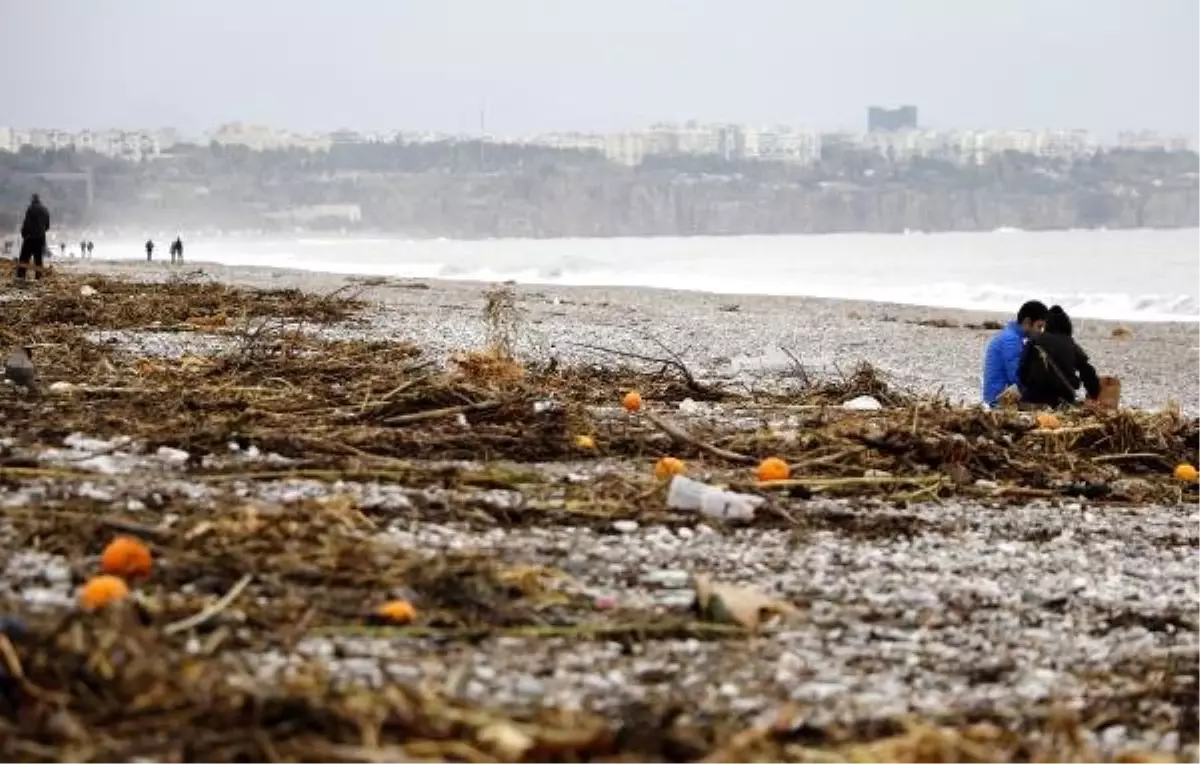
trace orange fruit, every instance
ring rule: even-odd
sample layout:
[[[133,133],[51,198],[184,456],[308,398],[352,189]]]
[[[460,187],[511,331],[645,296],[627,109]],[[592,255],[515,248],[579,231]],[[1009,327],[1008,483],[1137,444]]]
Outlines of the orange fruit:
[[[1193,465],[1185,463],[1181,463],[1174,469],[1174,476],[1179,480],[1186,482],[1197,482],[1200,478],[1200,473]]]
[[[1055,414],[1051,413],[1039,413],[1036,418],[1036,422],[1039,429],[1052,430],[1057,429],[1061,426],[1061,422]]]
[[[686,463],[677,458],[668,456],[659,459],[655,465],[653,471],[654,477],[658,480],[664,480],[672,476],[686,473]]]
[[[633,413],[641,409],[642,401],[641,395],[636,391],[630,391],[625,394],[621,402],[622,407],[628,412]]]
[[[756,470],[756,475],[759,481],[787,480],[790,476],[790,466],[783,460],[777,457],[768,457],[759,464]]]
[[[149,577],[152,566],[152,557],[149,548],[139,540],[128,536],[120,536],[111,541],[103,551],[101,558],[101,570],[106,574],[131,579]]]
[[[79,601],[83,608],[90,611],[98,610],[125,599],[129,594],[129,588],[123,579],[110,575],[101,575],[89,579],[79,591]]]
[[[375,611],[376,618],[381,621],[393,624],[408,624],[416,618],[416,611],[413,605],[405,599],[389,601],[378,607]]]

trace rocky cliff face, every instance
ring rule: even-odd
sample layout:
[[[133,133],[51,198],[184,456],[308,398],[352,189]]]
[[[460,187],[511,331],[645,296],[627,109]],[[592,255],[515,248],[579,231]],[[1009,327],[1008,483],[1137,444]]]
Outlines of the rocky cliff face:
[[[826,184],[814,187],[741,183],[730,179],[649,180],[644,178],[606,179],[563,177],[536,183],[501,177],[466,180],[449,177],[408,176],[388,179],[386,195],[367,194],[363,204],[364,223],[417,235],[460,236],[594,236],[758,234],[990,230],[1007,227],[1035,230],[1108,227],[1192,227],[1200,225],[1200,198],[1196,187],[1152,188],[1130,192],[1075,190],[1029,193],[999,188],[929,189],[890,185],[863,187],[850,184]]]

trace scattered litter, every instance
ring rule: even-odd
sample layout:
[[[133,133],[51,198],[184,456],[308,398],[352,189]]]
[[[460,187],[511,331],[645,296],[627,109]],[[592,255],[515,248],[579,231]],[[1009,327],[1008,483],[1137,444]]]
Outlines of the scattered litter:
[[[723,490],[682,475],[675,475],[670,482],[666,501],[668,508],[689,511],[698,511],[707,516],[726,520],[748,520],[753,518],[755,509],[765,501],[763,497]]]
[[[752,631],[758,630],[761,626],[777,617],[789,618],[798,614],[796,608],[788,603],[767,595],[752,587],[712,582],[707,576],[696,575],[693,582],[697,612],[702,619],[720,623],[735,624]]]
[[[883,406],[878,400],[871,396],[867,395],[862,395],[849,400],[842,404],[843,409],[854,411],[873,411],[882,410]]]

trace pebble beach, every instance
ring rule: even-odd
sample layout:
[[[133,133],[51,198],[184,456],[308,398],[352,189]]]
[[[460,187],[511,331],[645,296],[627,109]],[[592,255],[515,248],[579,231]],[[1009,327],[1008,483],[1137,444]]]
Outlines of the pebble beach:
[[[271,503],[343,495],[392,515],[374,531],[381,546],[437,555],[471,550],[511,564],[539,565],[562,572],[566,590],[619,607],[666,613],[685,608],[692,597],[691,575],[701,571],[726,582],[754,586],[799,608],[800,617],[747,640],[732,642],[678,638],[636,643],[522,635],[436,646],[420,638],[314,634],[298,641],[294,656],[271,652],[257,657],[264,682],[303,656],[327,662],[337,675],[377,685],[392,681],[423,683],[482,705],[518,709],[551,705],[619,717],[640,703],[677,703],[692,715],[755,719],[787,705],[797,709],[798,725],[848,727],[908,715],[931,719],[960,715],[1021,716],[1046,707],[1123,709],[1118,722],[1084,730],[1087,745],[1106,760],[1133,748],[1196,759],[1196,699],[1135,698],[1147,671],[1196,663],[1200,514],[1193,500],[1165,506],[1119,506],[1034,500],[1022,505],[955,500],[894,505],[870,499],[814,498],[797,505],[807,520],[791,530],[730,527],[704,522],[663,525],[626,520],[600,525],[503,527],[425,520],[412,508],[455,499],[444,492],[358,482],[329,483],[299,479],[214,486],[189,482],[172,454],[141,454],[118,443],[77,441],[54,459],[125,458],[123,466],[70,489],[40,480],[0,492],[0,506],[19,509],[85,490],[97,504],[141,513],[152,503],[206,507],[230,493]],[[752,389],[782,385],[799,375],[837,375],[866,360],[896,385],[969,405],[977,401],[980,358],[998,315],[909,306],[788,297],[738,296],[642,289],[514,285],[523,316],[518,352],[524,357],[568,365],[678,361],[702,378]],[[440,361],[487,340],[480,310],[488,284],[346,276],[269,268],[94,262],[60,264],[66,272],[151,281],[191,276],[251,288],[351,293],[372,303],[361,322],[315,330],[335,338],[411,340]],[[1100,372],[1122,379],[1122,404],[1147,409],[1177,404],[1186,416],[1197,415],[1200,330],[1196,323],[1120,323],[1076,319],[1076,337]],[[0,590],[53,606],[71,602],[70,561],[40,552],[23,552],[5,567]],[[221,338],[149,330],[98,333],[93,341],[114,343],[139,357],[221,353]],[[627,463],[547,464],[575,479],[632,469]],[[522,503],[500,490],[488,501]],[[229,456],[270,461],[271,454]]]
[[[976,328],[985,322],[1008,321],[1010,316],[930,307],[797,297],[745,296],[638,288],[514,285],[526,317],[520,350],[529,357],[556,357],[563,363],[609,363],[628,359],[580,346],[589,345],[661,358],[675,353],[699,375],[746,381],[793,372],[797,359],[809,372],[836,373],[864,360],[890,374],[898,385],[929,393],[942,393],[954,402],[978,402],[981,359],[992,330]],[[346,290],[378,304],[370,332],[389,339],[407,339],[446,355],[483,344],[486,333],[479,309],[485,291],[495,285],[471,282],[347,276],[309,271],[190,262],[176,270],[165,263],[66,261],[65,268],[122,277],[161,279],[196,271],[217,282],[259,288],[295,288],[322,293]],[[1122,402],[1136,408],[1158,408],[1172,401],[1194,416],[1200,402],[1200,323],[1136,323],[1075,319],[1075,335],[1100,373],[1122,379]]]

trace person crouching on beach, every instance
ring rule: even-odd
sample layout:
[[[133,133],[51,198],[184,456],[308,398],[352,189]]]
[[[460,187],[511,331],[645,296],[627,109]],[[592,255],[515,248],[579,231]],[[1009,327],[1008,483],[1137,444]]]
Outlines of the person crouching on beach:
[[[1043,332],[1030,336],[1024,351],[1019,372],[1023,403],[1055,407],[1076,404],[1076,393],[1082,382],[1088,401],[1093,403],[1098,399],[1101,385],[1097,374],[1086,353],[1073,339],[1073,328],[1070,318],[1060,306],[1054,305],[1048,311]]]
[[[1044,327],[1048,311],[1043,302],[1033,300],[1025,303],[1020,307],[1015,321],[1011,321],[989,341],[985,352],[982,377],[982,401],[989,406],[996,406],[1002,394],[1010,387],[1020,388],[1020,367],[1025,345],[1028,337],[1041,331]]]

